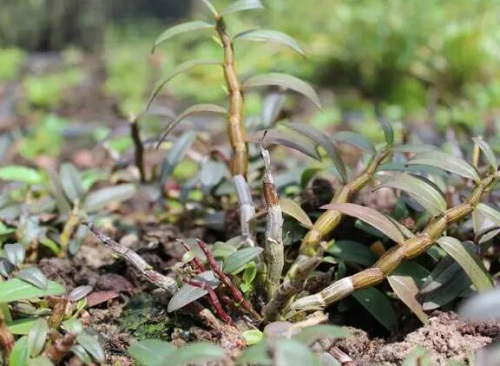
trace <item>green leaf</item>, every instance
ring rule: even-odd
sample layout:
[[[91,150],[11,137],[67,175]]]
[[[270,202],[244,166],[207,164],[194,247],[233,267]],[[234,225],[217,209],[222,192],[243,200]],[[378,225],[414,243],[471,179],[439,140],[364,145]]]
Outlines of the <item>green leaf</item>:
[[[256,329],[252,329],[243,332],[242,335],[248,345],[251,345],[256,344],[262,341],[264,336],[264,335],[260,330]]]
[[[497,169],[498,163],[494,152],[490,145],[481,137],[476,137],[478,138],[472,138],[475,143],[481,150],[485,156],[490,166],[495,170]]]
[[[388,281],[391,287],[400,300],[418,317],[423,324],[426,324],[428,320],[428,317],[423,310],[422,306],[418,300],[417,301],[418,288],[415,282],[412,277],[408,276],[393,275],[388,277]]]
[[[23,263],[25,259],[25,249],[23,245],[18,243],[13,243],[15,244],[5,244],[3,248],[6,258],[12,265],[17,267]]]
[[[66,196],[71,202],[75,202],[77,200],[81,200],[84,195],[85,191],[82,184],[82,180],[80,174],[76,168],[71,163],[65,163],[61,166],[59,174],[61,182],[62,187]]]
[[[395,176],[391,178],[375,188],[375,190],[384,187],[389,187],[401,190],[407,193],[417,202],[433,216],[437,216],[445,212],[447,207],[446,201],[442,193],[433,186],[427,183],[423,179],[404,173]]]
[[[46,356],[42,355],[41,355],[28,361],[29,366],[54,366],[53,362]]]
[[[43,180],[41,174],[37,170],[23,166],[13,165],[8,165],[0,168],[0,180],[13,181],[17,181],[32,185],[42,183]]]
[[[397,226],[387,217],[374,209],[351,203],[331,203],[321,207],[322,209],[335,210],[340,212],[343,214],[355,217],[367,223],[375,228],[397,243],[401,243],[405,240],[403,235]]]
[[[342,240],[340,241],[336,241],[327,251],[334,256],[343,260],[347,262],[359,264],[366,266],[370,266],[374,264],[377,259],[377,257],[367,246],[360,243],[349,240]]]
[[[239,1],[235,1],[221,12],[222,15],[225,15],[241,11],[255,9],[263,9],[264,7],[261,2],[262,1],[256,0],[237,0]]]
[[[301,152],[306,155],[312,158],[320,161],[321,157],[318,152],[316,143],[311,139],[292,130],[287,130],[285,131],[277,129],[271,129],[265,131],[265,136],[260,132],[249,137],[248,142],[261,142],[264,148],[267,148],[271,145],[282,145]]]
[[[321,363],[319,359],[309,348],[309,347],[298,341],[293,339],[287,339],[281,338],[276,340],[276,345],[274,355],[275,366],[302,366],[306,365],[311,366],[321,366]]]
[[[372,287],[358,290],[353,293],[353,297],[381,324],[388,330],[390,331],[394,330],[397,324],[396,312],[394,310],[390,302],[384,294],[379,290]]]
[[[295,123],[290,122],[283,125],[305,135],[324,148],[328,155],[332,160],[340,176],[343,183],[345,183],[348,181],[347,172],[346,168],[343,162],[341,157],[332,141],[322,132],[311,126],[303,124]]]
[[[254,29],[238,33],[234,38],[234,40],[240,40],[261,42],[270,41],[276,42],[284,45],[289,47],[297,52],[302,55],[304,55],[304,51],[298,43],[294,38],[282,32],[273,30]]]
[[[46,341],[48,329],[48,323],[44,318],[40,318],[36,320],[34,325],[31,329],[28,335],[28,346],[29,352],[31,357],[35,357],[39,355],[43,349]]]
[[[388,147],[392,147],[394,144],[394,131],[391,124],[384,118],[382,117],[377,119],[383,131],[386,143],[387,143]]]
[[[396,152],[413,153],[420,153],[424,152],[435,151],[436,147],[432,145],[422,144],[400,144],[402,145],[398,145],[394,146],[393,150]]]
[[[167,180],[172,173],[179,162],[181,161],[196,139],[197,135],[196,131],[187,131],[177,138],[174,144],[169,151],[167,157],[163,163],[161,167],[160,178],[160,184],[163,185]]]
[[[79,320],[75,319],[69,319],[64,321],[63,321],[62,325],[65,330],[72,333],[76,334],[80,334],[84,329],[82,324]]]
[[[81,345],[77,344],[76,344],[72,346],[70,350],[86,365],[90,365],[92,362],[91,356],[89,354]]]
[[[221,65],[221,61],[214,59],[196,59],[187,61],[177,66],[172,70],[164,77],[156,83],[150,96],[147,105],[146,110],[149,109],[154,99],[158,94],[163,87],[172,79],[176,76],[193,68],[200,65]]]
[[[341,131],[333,134],[332,137],[333,141],[338,142],[346,143],[365,151],[370,154],[375,154],[375,148],[373,144],[365,137],[361,134],[349,131]]]
[[[31,318],[21,318],[23,319],[18,319],[10,323],[8,323],[8,327],[10,332],[16,335],[28,335],[30,330],[34,325],[37,319]]]
[[[194,286],[188,284],[184,284],[174,295],[170,300],[167,309],[168,312],[172,312],[182,308],[188,304],[199,299],[207,294],[207,290]],[[219,286],[219,280],[217,279],[212,271],[206,271],[193,278],[193,280],[201,282],[202,281],[209,285],[213,290]]]
[[[262,341],[245,348],[241,356],[237,360],[237,365],[255,365],[270,366],[274,365],[269,355],[268,348],[267,340],[265,337]]]
[[[219,14],[216,9],[213,5],[209,0],[201,0],[209,10],[216,18],[217,16],[218,18]]]
[[[199,177],[202,188],[206,193],[213,187],[221,181],[224,177],[227,171],[227,167],[224,163],[212,160],[209,160],[201,164],[201,169],[199,173]]]
[[[113,202],[122,202],[127,200],[133,197],[136,192],[136,188],[134,184],[121,184],[119,185],[102,188],[96,191],[90,193],[86,198],[84,207],[86,212],[94,212],[99,211],[103,209],[109,204]]]
[[[47,289],[48,281],[44,274],[36,267],[29,267],[31,268],[26,268],[17,273],[16,277],[37,287],[43,290]]]
[[[291,216],[301,223],[304,227],[308,228],[312,228],[313,224],[311,220],[304,210],[294,201],[290,199],[286,198],[280,198],[279,203],[283,212]]]
[[[401,366],[432,366],[435,364],[431,360],[429,353],[426,349],[420,346],[415,346],[411,351],[406,357]]]
[[[190,116],[195,114],[204,113],[214,113],[226,115],[228,114],[227,110],[217,105],[213,104],[198,104],[188,108],[178,116],[174,119],[169,122],[165,131],[163,135],[159,141],[158,146],[163,142],[168,135],[181,121]]]
[[[185,346],[176,350],[169,358],[162,363],[163,366],[180,366],[190,364],[194,364],[200,362],[207,362],[211,361],[225,357],[225,351],[220,347],[213,344],[207,342],[205,343],[200,342],[198,343],[192,343]]]
[[[38,297],[44,297],[50,295],[59,295],[65,292],[65,290],[63,286],[55,282],[49,280],[46,289],[41,289],[20,279],[16,278],[0,283],[0,297],[2,302],[9,303],[9,302]]]
[[[28,336],[24,336],[17,340],[14,346],[10,355],[10,366],[28,366],[29,355],[28,348]]]
[[[478,291],[482,292],[493,287],[493,282],[490,276],[477,256],[466,248],[458,239],[449,236],[438,238],[437,243],[457,262],[458,262],[463,269],[467,274]]]
[[[454,174],[467,178],[472,179],[476,182],[480,181],[480,177],[476,169],[465,161],[452,155],[438,151],[434,151],[432,152],[426,152],[418,154],[406,163],[408,165],[427,165],[439,168]]]
[[[142,365],[155,366],[159,366],[167,359],[168,359],[175,350],[175,347],[169,343],[156,339],[147,339],[140,341],[133,344],[128,348],[127,353]]]
[[[89,353],[96,362],[100,363],[104,362],[105,358],[104,352],[102,347],[98,341],[96,336],[93,336],[87,333],[83,332],[79,334],[78,333],[76,341]]]
[[[345,328],[340,326],[322,324],[304,328],[301,332],[294,336],[293,339],[307,345],[311,345],[318,340],[328,338],[328,339],[337,338],[346,338],[352,336],[352,333]]]
[[[246,248],[243,248],[232,254],[224,260],[223,269],[224,273],[230,273],[232,274],[237,271],[241,269],[248,263],[262,253],[263,248],[259,247],[250,247]]]
[[[319,98],[317,94],[313,88],[307,83],[300,79],[294,76],[286,74],[280,73],[269,73],[267,74],[257,75],[247,80],[244,84],[245,88],[265,86],[273,85],[293,90],[305,96],[313,102],[317,106],[321,109],[321,103]]]
[[[500,211],[497,210],[483,203],[479,203],[476,207],[475,210],[479,211],[481,213],[491,220],[496,226],[500,227]]]
[[[162,43],[173,37],[183,33],[191,32],[199,30],[209,29],[213,29],[214,25],[206,22],[200,21],[189,21],[191,22],[186,22],[172,27],[163,32],[155,41],[152,50],[153,53],[157,47]]]

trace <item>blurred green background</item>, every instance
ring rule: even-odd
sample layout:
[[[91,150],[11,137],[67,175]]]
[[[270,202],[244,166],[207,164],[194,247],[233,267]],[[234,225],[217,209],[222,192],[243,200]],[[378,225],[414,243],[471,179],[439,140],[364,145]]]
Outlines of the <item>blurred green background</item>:
[[[442,130],[451,125],[463,125],[474,133],[487,133],[492,130],[498,131],[500,98],[500,4],[495,0],[317,0],[306,2],[291,0],[263,0],[266,10],[237,13],[228,17],[228,30],[233,34],[251,28],[275,29],[294,36],[308,55],[304,58],[281,46],[270,44],[242,43],[236,45],[237,67],[242,78],[261,72],[287,72],[307,80],[317,88],[324,102],[324,110],[316,112],[304,102],[292,106],[319,128],[349,123],[356,129],[365,129],[366,125],[375,126],[376,112],[404,124],[428,124]],[[82,88],[97,96],[95,104],[109,97],[114,111],[123,116],[141,112],[156,81],[179,63],[196,58],[216,58],[221,56],[221,50],[208,33],[198,32],[181,36],[162,45],[153,56],[149,52],[154,39],[168,26],[187,19],[209,20],[211,16],[200,1],[156,0],[112,1],[92,0],[3,0],[0,15],[0,87],[4,112],[10,84],[18,82],[17,94],[22,96],[11,114],[30,116],[34,113],[53,113],[70,118],[75,111],[85,119],[85,106],[73,107]],[[223,80],[218,68],[196,67],[189,74],[177,76],[164,90],[158,102],[174,108],[183,101],[220,102],[224,97]],[[261,105],[261,97],[249,93],[247,97],[249,113],[258,111]],[[213,0],[214,6],[221,8],[232,1]],[[107,120],[106,113],[91,118]]]

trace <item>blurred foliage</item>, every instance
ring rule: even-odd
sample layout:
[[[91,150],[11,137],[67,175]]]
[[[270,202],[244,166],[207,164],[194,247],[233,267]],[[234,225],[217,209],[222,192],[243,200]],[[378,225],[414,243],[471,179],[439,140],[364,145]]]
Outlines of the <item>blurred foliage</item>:
[[[20,67],[22,64],[25,55],[20,49],[13,48],[0,49],[0,82],[9,81],[14,80],[19,77]]]

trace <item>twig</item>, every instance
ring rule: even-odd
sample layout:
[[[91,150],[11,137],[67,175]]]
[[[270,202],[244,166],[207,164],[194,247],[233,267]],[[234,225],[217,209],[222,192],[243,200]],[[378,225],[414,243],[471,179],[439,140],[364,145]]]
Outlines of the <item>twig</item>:
[[[163,275],[152,269],[152,268],[145,260],[132,250],[125,247],[105,235],[96,228],[91,222],[84,220],[82,223],[87,226],[108,249],[121,256],[141,273],[148,281],[165,290],[171,296],[178,291],[178,287],[176,281],[172,278]]]
[[[62,338],[58,340],[51,346],[46,349],[44,353],[45,356],[55,363],[57,363],[60,361],[70,352],[71,348],[74,344],[76,339],[76,335],[74,333],[68,332]]]
[[[144,147],[140,135],[140,131],[138,123],[137,117],[133,116],[130,119],[130,131],[132,140],[134,144],[135,164],[139,171],[140,176],[140,180],[142,183],[146,182],[145,170],[144,165]]]

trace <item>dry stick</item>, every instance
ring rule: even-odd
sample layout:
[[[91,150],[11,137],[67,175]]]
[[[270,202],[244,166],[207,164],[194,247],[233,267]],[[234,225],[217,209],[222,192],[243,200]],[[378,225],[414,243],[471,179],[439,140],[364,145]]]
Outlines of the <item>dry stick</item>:
[[[58,363],[71,351],[71,347],[75,344],[76,339],[76,335],[74,333],[68,332],[62,338],[57,340],[53,345],[49,347],[44,351],[44,355],[48,358],[55,363]]]
[[[323,213],[317,220],[304,238],[302,242],[299,255],[285,277],[285,280],[266,307],[265,311],[265,317],[266,321],[271,321],[275,320],[278,314],[292,297],[302,290],[306,281],[310,274],[317,266],[321,260],[322,254],[320,245],[322,238],[326,236],[337,227],[341,220],[342,215],[339,211],[329,210]],[[334,203],[340,203],[349,202],[354,194],[355,194],[371,181],[379,165],[388,157],[393,153],[388,149],[384,149],[377,153],[370,163],[362,173],[336,193],[331,202]]]
[[[221,16],[216,16],[216,30],[223,46],[224,54],[224,62],[223,67],[225,80],[228,90],[230,100],[229,101],[228,134],[233,153],[231,160],[231,172],[233,176],[240,175],[246,178],[248,169],[248,155],[245,129],[243,121],[243,95],[238,77],[235,69],[234,60],[234,53],[232,40],[226,31],[225,22]]]
[[[223,309],[214,290],[208,285],[204,282],[200,281],[195,281],[197,280],[186,278],[188,279],[184,279],[184,282],[192,286],[200,288],[208,292],[210,302],[213,306],[218,316],[220,316],[227,324],[235,326],[231,318]]]
[[[133,139],[134,146],[135,164],[139,171],[140,176],[140,180],[142,183],[146,182],[145,170],[144,165],[144,147],[140,136],[140,132],[137,117],[132,117],[130,120],[130,130],[132,141]]]
[[[140,271],[140,272],[148,281],[165,290],[171,296],[176,293],[178,289],[176,281],[172,278],[163,275],[152,269],[152,268],[145,260],[132,250],[125,247],[105,235],[96,228],[91,222],[84,220],[82,223],[87,226],[108,249],[121,256],[128,262]]]
[[[263,181],[263,191],[264,197],[267,207],[267,223],[265,236],[266,242],[264,255],[266,266],[266,287],[268,298],[272,298],[279,286],[282,274],[284,263],[284,250],[282,238],[282,231],[283,221],[282,212],[276,188],[273,177],[271,173],[269,151],[261,147],[261,152],[264,162],[265,169]]]
[[[205,243],[198,239],[197,241],[199,246],[204,253],[207,259],[209,265],[214,273],[218,276],[220,280],[227,288],[230,292],[236,302],[241,304],[243,308],[249,312],[254,317],[259,320],[261,319],[260,315],[255,311],[250,303],[245,299],[241,293],[235,286],[232,282],[230,278],[224,273]]]
[[[381,282],[395,270],[403,261],[411,259],[422,254],[434,244],[436,240],[440,238],[451,223],[455,222],[462,219],[471,213],[479,202],[484,192],[487,191],[495,180],[495,175],[489,175],[484,178],[476,187],[468,198],[461,204],[449,209],[444,213],[430,222],[424,230],[415,236],[408,239],[399,245],[392,248],[388,251],[371,267],[352,276],[344,278],[327,287],[320,292],[300,299],[291,304],[290,309],[293,311],[301,311],[305,310],[323,308],[346,297],[356,290],[373,286]]]
[[[256,215],[250,190],[249,186],[245,179],[242,175],[238,175],[233,177],[238,199],[238,203],[240,208],[240,218],[241,234],[244,241],[250,246],[255,247],[255,224],[254,220]]]
[[[3,358],[6,365],[8,360],[15,343],[15,339],[13,335],[7,326],[4,315],[0,308],[0,349],[2,350]]]

